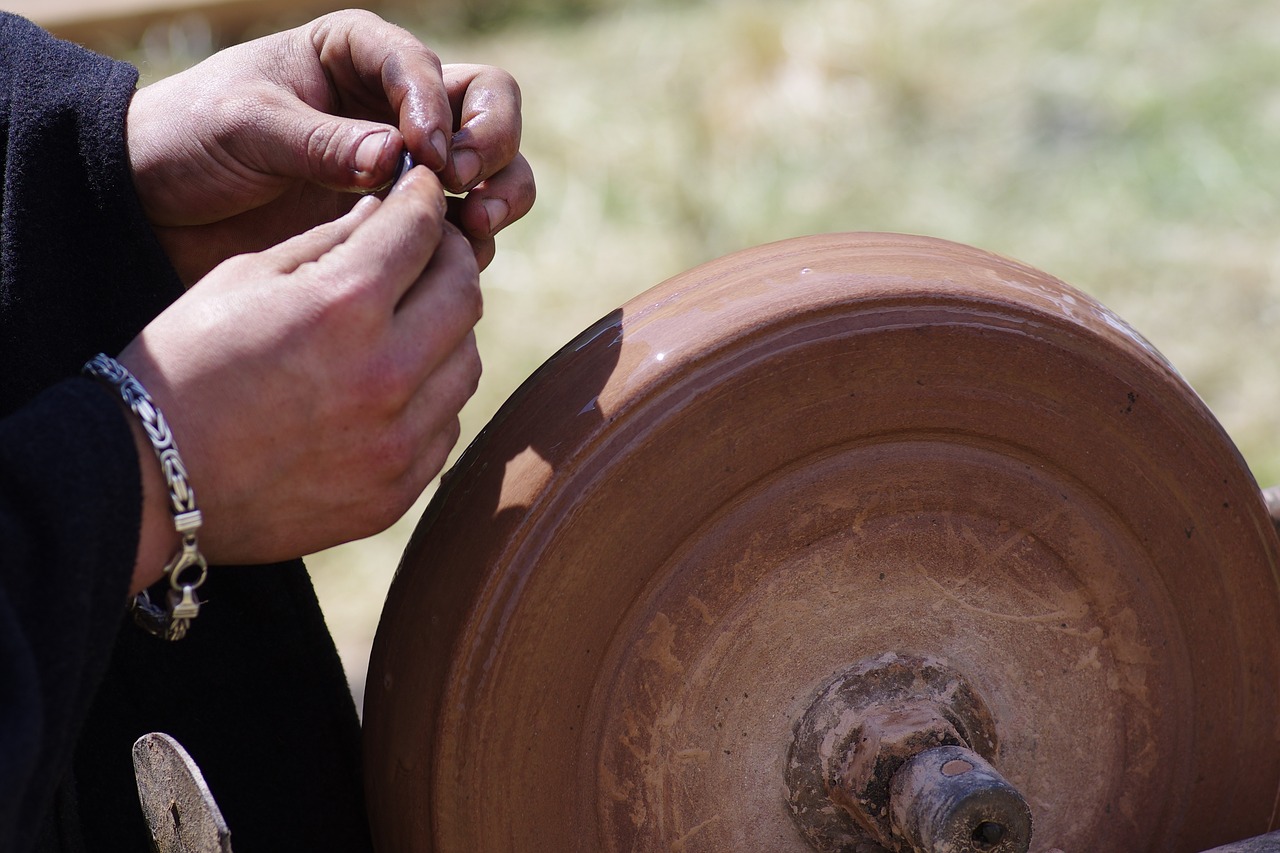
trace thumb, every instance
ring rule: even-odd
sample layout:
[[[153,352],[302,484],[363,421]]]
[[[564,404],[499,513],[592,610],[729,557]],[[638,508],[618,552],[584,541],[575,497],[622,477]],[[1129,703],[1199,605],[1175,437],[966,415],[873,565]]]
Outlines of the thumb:
[[[381,188],[394,177],[404,140],[399,131],[391,125],[336,116],[314,109],[299,100],[272,116],[268,126],[257,135],[256,158],[265,172],[281,177],[302,179],[338,190],[367,192]]]

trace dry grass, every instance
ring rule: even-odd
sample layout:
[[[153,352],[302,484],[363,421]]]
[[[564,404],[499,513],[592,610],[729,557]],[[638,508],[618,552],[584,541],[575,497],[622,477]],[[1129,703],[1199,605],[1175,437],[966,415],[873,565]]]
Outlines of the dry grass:
[[[1280,14],[1269,0],[1116,0],[963,2],[959,0],[726,0],[689,5],[637,3],[570,25],[528,24],[467,41],[435,38],[425,25],[416,28],[449,61],[486,61],[512,69],[525,88],[526,151],[540,178],[537,210],[500,242],[500,256],[486,276],[487,314],[478,332],[488,369],[480,391],[464,414],[464,435],[473,435],[521,380],[562,343],[618,304],[672,274],[738,248],[800,234],[840,230],[894,230],[946,237],[1018,257],[1100,297],[1154,342],[1205,397],[1265,484],[1280,481],[1280,209]],[[357,689],[384,592],[416,513],[381,537],[318,555],[310,563]]]

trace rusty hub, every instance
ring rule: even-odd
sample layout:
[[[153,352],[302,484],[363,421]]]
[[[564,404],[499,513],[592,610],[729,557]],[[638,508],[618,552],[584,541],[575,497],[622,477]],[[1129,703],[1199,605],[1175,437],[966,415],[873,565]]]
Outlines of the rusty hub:
[[[890,792],[904,766],[924,752],[950,746],[948,761],[937,762],[943,781],[965,776],[957,785],[994,772],[986,762],[998,753],[998,735],[990,711],[961,675],[936,658],[888,653],[852,666],[829,682],[797,722],[786,765],[788,802],[797,826],[815,849],[827,853],[857,849],[872,842],[890,850],[909,851],[921,844],[918,830],[895,829]],[[964,830],[966,837],[979,836],[982,844],[999,833],[984,849],[992,853],[1014,850],[1015,836],[1030,841],[1025,802],[1019,804],[1017,818],[987,814]],[[921,793],[920,784],[905,785],[895,802],[904,815],[930,809],[910,806],[906,799],[924,797],[936,808],[938,797]],[[903,821],[917,829],[920,820]],[[917,772],[925,782],[932,777]]]
[[[1032,839],[1032,820],[1028,805],[1017,790],[990,764],[963,746],[942,746],[920,752],[907,761],[894,775],[890,791],[891,818],[897,850],[913,853],[1027,853]]]

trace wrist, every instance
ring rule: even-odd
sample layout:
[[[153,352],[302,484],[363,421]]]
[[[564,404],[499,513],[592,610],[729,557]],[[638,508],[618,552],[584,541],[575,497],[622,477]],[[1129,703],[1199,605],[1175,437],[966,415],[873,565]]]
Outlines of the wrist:
[[[160,572],[168,579],[167,607],[154,605],[145,590],[135,596],[132,609],[135,622],[149,633],[166,640],[178,640],[184,637],[192,620],[198,615],[200,604],[196,591],[207,578],[207,564],[199,549],[197,536],[202,524],[202,517],[175,439],[164,416],[140,382],[126,367],[105,354],[99,354],[84,365],[82,372],[113,388],[120,396],[141,428],[163,474],[174,531],[181,539],[181,546]],[[152,541],[144,505],[144,530],[140,533],[149,548]],[[145,568],[138,582],[146,581],[147,573]]]
[[[151,103],[154,97],[150,87],[144,87],[134,92],[126,112],[125,127],[126,146],[134,188],[148,221],[157,223],[161,205],[158,200],[163,192],[163,183],[157,176],[158,170],[154,168],[155,158],[150,140],[154,137]]]
[[[142,509],[137,553],[130,589],[131,596],[139,593],[162,579],[166,563],[181,545],[181,538],[173,526],[169,505],[168,489],[159,467],[155,462],[153,449],[142,425],[121,400],[121,406],[127,416],[137,455],[142,493]]]

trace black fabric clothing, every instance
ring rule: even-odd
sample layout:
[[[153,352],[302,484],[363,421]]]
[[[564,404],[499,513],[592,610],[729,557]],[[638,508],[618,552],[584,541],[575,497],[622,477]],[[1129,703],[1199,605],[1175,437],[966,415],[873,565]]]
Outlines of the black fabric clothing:
[[[358,719],[307,574],[300,561],[269,567],[213,567],[201,595],[206,603],[186,640],[170,644],[141,633],[124,615],[140,524],[141,488],[137,458],[124,409],[107,389],[77,376],[80,365],[98,351],[117,352],[183,289],[148,225],[131,183],[124,120],[136,81],[135,69],[54,39],[22,18],[0,12],[0,162],[4,168],[0,242],[0,660],[0,852],[102,853],[150,849],[132,775],[131,743],[149,730],[176,736],[200,765],[227,819],[236,852],[370,849],[360,784]]]

